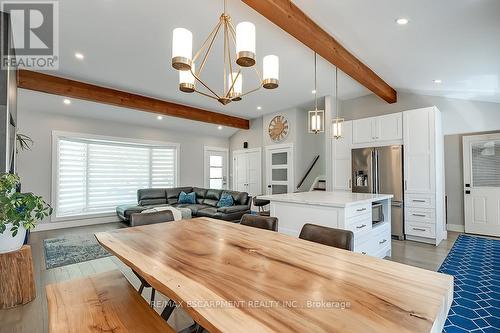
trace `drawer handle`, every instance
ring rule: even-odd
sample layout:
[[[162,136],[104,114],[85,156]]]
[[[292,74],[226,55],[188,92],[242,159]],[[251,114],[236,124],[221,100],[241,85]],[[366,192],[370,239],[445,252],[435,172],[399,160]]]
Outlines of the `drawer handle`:
[[[360,252],[364,255],[368,254],[365,252],[364,252]]]
[[[426,217],[426,215],[424,214],[412,214],[413,216],[422,217]]]
[[[424,231],[425,233],[426,229],[420,228],[412,228],[413,230],[420,231]]]
[[[427,201],[425,200],[419,200],[415,199],[411,201],[415,202],[424,203]]]
[[[385,239],[381,241],[379,241],[379,244],[383,244],[387,242],[387,240]]]
[[[368,210],[366,208],[363,208],[355,210],[358,212],[364,211]]]
[[[367,224],[363,224],[360,226],[356,226],[357,229],[361,229],[367,226],[365,225]]]

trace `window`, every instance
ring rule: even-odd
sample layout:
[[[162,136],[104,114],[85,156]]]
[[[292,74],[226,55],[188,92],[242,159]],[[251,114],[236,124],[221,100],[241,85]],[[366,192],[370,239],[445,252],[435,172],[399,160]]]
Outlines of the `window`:
[[[55,167],[55,189],[54,198],[56,218],[61,218],[113,213],[118,205],[137,203],[137,189],[152,187],[175,187],[177,183],[177,163],[178,145],[138,142],[132,142],[126,139],[120,139],[71,134],[56,133],[54,137]]]

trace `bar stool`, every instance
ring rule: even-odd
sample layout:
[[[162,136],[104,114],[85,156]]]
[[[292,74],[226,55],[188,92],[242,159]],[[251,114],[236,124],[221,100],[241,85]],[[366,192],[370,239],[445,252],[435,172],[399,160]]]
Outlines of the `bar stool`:
[[[265,212],[264,207],[270,204],[270,202],[269,200],[259,199],[256,197],[255,198],[254,196],[253,201],[254,206],[258,207],[258,215],[265,216],[270,216],[270,211],[266,211]]]

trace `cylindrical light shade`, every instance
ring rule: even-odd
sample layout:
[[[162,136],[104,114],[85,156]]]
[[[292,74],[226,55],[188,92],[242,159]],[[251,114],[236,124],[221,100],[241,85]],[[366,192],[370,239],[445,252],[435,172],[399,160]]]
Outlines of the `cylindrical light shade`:
[[[192,60],[192,33],[188,30],[184,28],[177,28],[173,30],[172,55],[172,65],[175,69],[184,71],[190,69]]]
[[[242,22],[237,25],[236,30],[236,40],[237,64],[243,67],[250,67],[255,64],[256,42],[255,25],[250,22]]]
[[[242,73],[238,74],[236,71],[228,76],[228,91],[230,88],[229,95],[232,100],[237,101],[241,100],[242,88],[243,80]],[[232,84],[233,80],[236,80],[234,84],[233,86]],[[232,90],[231,88],[232,85]]]
[[[274,55],[268,55],[263,58],[263,87],[267,89],[273,89],[278,87],[279,83],[279,60],[278,56]]]
[[[194,73],[195,69],[195,65],[193,62],[192,64],[191,70],[190,70],[184,71],[179,71],[179,89],[184,92],[191,93],[195,91],[195,77],[192,75],[191,71],[192,70]]]

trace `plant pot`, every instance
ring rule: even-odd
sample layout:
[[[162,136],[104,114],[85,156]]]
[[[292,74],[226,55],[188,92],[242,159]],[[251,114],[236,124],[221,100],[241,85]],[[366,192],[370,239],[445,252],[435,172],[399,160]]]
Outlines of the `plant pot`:
[[[6,230],[0,236],[0,253],[14,252],[20,249],[23,245],[25,239],[26,233],[26,229],[21,225],[19,226],[17,235],[13,238],[12,235],[11,229],[13,225],[10,223],[6,225]]]

